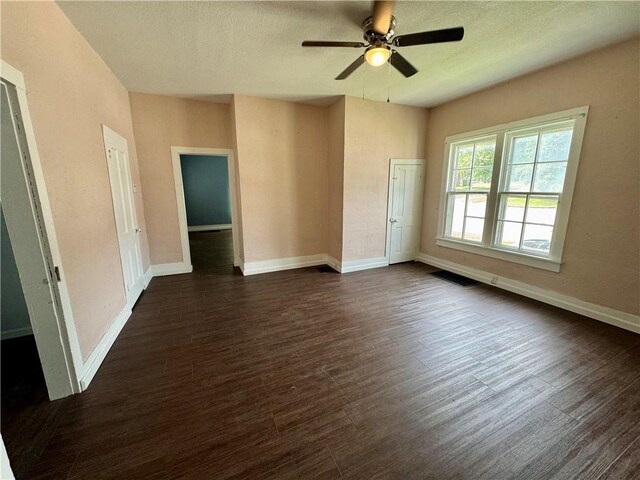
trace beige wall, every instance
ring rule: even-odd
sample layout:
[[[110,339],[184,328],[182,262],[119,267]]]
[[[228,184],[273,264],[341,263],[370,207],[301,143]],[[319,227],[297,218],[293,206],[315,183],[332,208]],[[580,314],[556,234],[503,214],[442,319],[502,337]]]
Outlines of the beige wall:
[[[245,263],[283,258],[327,253],[328,193],[328,108],[236,95],[234,99],[234,114],[238,170],[239,176]]]
[[[342,261],[343,243],[343,220],[344,170],[345,136],[345,114],[346,98],[342,97],[329,107],[329,146],[328,169],[328,253],[335,260]]]
[[[218,148],[232,149],[230,107],[226,104],[221,104],[164,96],[136,93],[131,92],[129,96],[137,148],[147,223],[151,264],[155,265],[182,261],[182,252],[170,146]]]
[[[134,182],[140,183],[127,91],[54,3],[3,2],[1,20],[1,58],[24,74],[30,111],[48,192],[78,337],[83,358],[87,358],[125,304],[125,295],[108,173],[103,143],[101,122],[127,138]],[[144,227],[145,216],[139,189],[136,198],[139,223]],[[143,232],[141,243],[145,270],[149,265],[147,239]]]
[[[421,252],[625,312],[638,314],[640,302],[639,268],[640,170],[639,134],[640,130],[640,40],[634,39],[566,62],[431,109],[427,150],[428,165]],[[590,106],[564,250],[563,264],[559,274],[436,246],[435,241],[444,154],[444,138],[450,135],[584,105]]]
[[[394,158],[424,158],[427,132],[428,111],[425,109],[366,100],[346,96],[344,171],[343,261],[383,257],[385,253],[387,218],[387,200],[389,169],[389,159]]]

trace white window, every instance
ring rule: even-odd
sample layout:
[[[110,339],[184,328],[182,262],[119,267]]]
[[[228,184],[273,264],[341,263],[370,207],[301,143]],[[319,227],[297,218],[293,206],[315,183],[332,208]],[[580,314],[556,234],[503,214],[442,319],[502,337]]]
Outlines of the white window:
[[[588,107],[575,109],[450,137],[446,140],[445,169],[437,245],[449,247],[555,271],[559,271],[572,196]]]

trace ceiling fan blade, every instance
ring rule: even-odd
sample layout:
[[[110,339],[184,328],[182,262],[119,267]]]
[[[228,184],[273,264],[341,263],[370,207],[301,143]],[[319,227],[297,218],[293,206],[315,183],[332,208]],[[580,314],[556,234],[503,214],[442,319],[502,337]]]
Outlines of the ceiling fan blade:
[[[350,75],[359,67],[364,63],[364,55],[362,55],[359,57],[343,71],[334,79],[339,80],[344,80]]]
[[[396,36],[393,40],[393,45],[399,47],[428,44],[458,41],[463,40],[464,34],[464,27],[457,27],[455,28],[443,29]]]
[[[365,47],[365,44],[361,42],[354,42],[332,41],[303,41],[302,44],[303,47],[343,47],[360,48]]]
[[[407,78],[412,76],[419,71],[412,65],[402,56],[394,50],[391,55],[389,61],[391,64]]]
[[[393,9],[394,1],[374,1],[373,15],[372,30],[379,35],[386,35],[389,31]]]

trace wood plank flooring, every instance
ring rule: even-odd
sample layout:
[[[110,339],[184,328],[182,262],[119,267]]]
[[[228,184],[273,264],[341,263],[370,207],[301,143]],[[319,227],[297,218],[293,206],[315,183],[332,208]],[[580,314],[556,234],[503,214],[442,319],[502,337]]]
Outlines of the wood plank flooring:
[[[154,278],[86,393],[58,401],[50,414],[51,436],[22,478],[91,479],[204,479],[330,479],[334,478],[461,479],[639,478],[640,456],[640,336],[484,285],[462,287],[428,275],[430,267],[411,263],[341,275],[312,268],[244,277],[230,267],[201,269],[190,275]],[[10,457],[29,450],[6,438]]]
[[[228,265],[233,265],[234,261],[232,234],[232,230],[228,230],[193,232],[189,232],[189,240],[192,263],[195,270],[204,269]]]

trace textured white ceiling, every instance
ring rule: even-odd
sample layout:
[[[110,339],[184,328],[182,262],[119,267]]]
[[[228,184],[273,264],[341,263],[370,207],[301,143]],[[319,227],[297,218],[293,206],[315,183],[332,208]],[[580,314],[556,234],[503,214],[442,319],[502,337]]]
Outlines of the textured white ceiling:
[[[431,106],[596,48],[640,34],[640,2],[397,2],[394,13],[398,21],[397,34],[459,26],[465,26],[465,39],[458,43],[405,47],[400,52],[421,71],[408,80],[393,69],[366,67],[364,74],[359,70],[346,81],[337,81],[333,78],[359,55],[359,50],[346,48],[301,48],[302,40],[361,40],[360,22],[370,13],[371,2],[94,2],[57,2],[74,24],[129,90],[143,92],[224,101],[233,93],[301,101],[325,101],[337,95],[362,96],[372,99],[385,100],[389,86],[391,102],[421,106]]]

